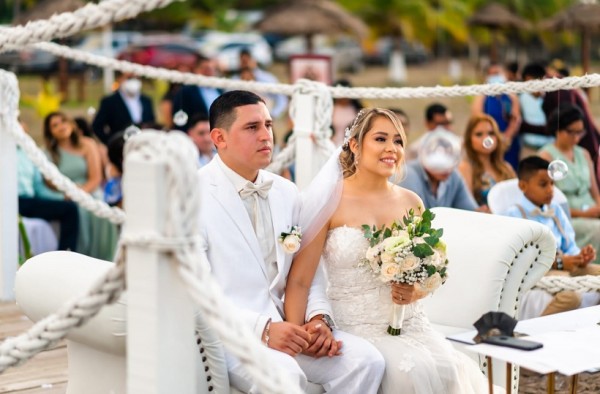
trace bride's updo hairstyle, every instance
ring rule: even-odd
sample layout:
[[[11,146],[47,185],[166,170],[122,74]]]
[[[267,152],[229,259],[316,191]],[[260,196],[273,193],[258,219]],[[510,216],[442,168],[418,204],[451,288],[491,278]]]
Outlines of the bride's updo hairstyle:
[[[370,108],[363,109],[358,113],[351,126],[347,128],[344,143],[339,158],[340,164],[342,169],[343,177],[346,178],[352,175],[356,172],[356,164],[361,152],[364,137],[371,127],[375,119],[379,117],[385,117],[389,119],[402,139],[402,144],[406,145],[406,136],[400,120],[395,113],[387,109],[381,108]],[[358,154],[355,155],[350,148],[349,143],[351,139],[355,139],[358,147]],[[401,164],[399,162],[398,169]]]

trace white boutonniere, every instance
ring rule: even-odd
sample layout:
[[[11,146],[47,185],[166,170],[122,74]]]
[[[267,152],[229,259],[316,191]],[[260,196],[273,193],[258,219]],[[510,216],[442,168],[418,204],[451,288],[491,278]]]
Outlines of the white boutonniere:
[[[283,248],[286,253],[294,253],[299,250],[301,241],[302,235],[300,227],[296,226],[292,226],[289,232],[282,232],[278,239],[278,241],[282,244]]]

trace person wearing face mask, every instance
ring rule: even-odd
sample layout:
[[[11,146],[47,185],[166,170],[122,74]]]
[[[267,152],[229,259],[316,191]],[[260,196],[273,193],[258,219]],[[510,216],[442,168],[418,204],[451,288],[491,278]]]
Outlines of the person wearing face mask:
[[[520,144],[518,138],[516,138],[521,122],[521,117],[519,100],[517,96],[513,94],[502,94],[495,96],[477,96],[473,102],[472,111],[472,115],[486,114],[491,116],[496,122],[503,136],[504,144],[506,148],[504,159],[510,163],[514,170],[517,168],[519,160]],[[493,62],[488,67],[486,71],[486,84],[498,84],[505,83],[507,80],[502,66]]]
[[[131,74],[121,74],[118,80],[120,86],[115,92],[102,98],[99,109],[92,124],[93,131],[97,135],[101,142],[106,145],[113,135],[125,129],[131,125],[143,126],[155,123],[155,116],[151,99],[147,96],[141,93],[142,84],[140,80]]]
[[[478,210],[478,206],[470,192],[463,178],[457,169],[461,155],[461,147],[454,134],[448,131],[438,129],[428,133],[422,143],[419,150],[418,159],[408,162],[406,166],[406,176],[397,184],[416,193],[424,203],[425,208],[448,207],[474,211]]]

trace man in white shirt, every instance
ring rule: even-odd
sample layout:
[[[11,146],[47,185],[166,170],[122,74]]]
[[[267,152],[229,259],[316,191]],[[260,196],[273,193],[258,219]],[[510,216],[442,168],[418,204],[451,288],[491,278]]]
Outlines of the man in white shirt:
[[[204,252],[211,267],[213,275],[226,294],[237,307],[241,324],[247,324],[268,349],[272,360],[306,391],[309,382],[321,385],[330,393],[376,393],[384,372],[384,359],[369,341],[335,330],[331,308],[325,292],[325,279],[322,271],[317,274],[310,290],[305,324],[300,326],[284,321],[283,298],[287,277],[293,256],[277,240],[281,234],[298,225],[299,195],[296,186],[284,178],[263,170],[271,161],[273,148],[272,119],[262,97],[247,91],[230,91],[220,96],[210,108],[211,138],[219,153],[210,163],[199,170],[198,176],[201,202],[200,231]],[[239,360],[230,354],[225,354],[231,384],[242,392],[256,393],[256,388]]]

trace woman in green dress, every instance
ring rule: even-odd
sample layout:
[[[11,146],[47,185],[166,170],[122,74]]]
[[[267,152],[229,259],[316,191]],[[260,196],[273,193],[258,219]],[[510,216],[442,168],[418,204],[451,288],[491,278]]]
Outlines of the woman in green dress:
[[[92,139],[81,135],[76,128],[74,122],[63,113],[59,112],[53,112],[46,116],[44,123],[44,139],[47,154],[61,172],[75,183],[83,190],[97,198],[102,199],[101,188],[102,174],[101,161],[96,144]],[[79,206],[80,225],[77,252],[101,259],[112,261],[118,237],[118,228],[107,220],[98,217]],[[63,199],[67,198],[61,193],[57,191],[52,185],[47,185],[44,193],[48,198]]]
[[[572,223],[576,233],[576,242],[580,247],[590,243],[596,250],[600,250],[600,194],[594,173],[594,168],[589,153],[577,144],[586,132],[584,125],[582,112],[578,107],[571,105],[563,105],[552,114],[547,123],[548,131],[555,133],[556,138],[554,143],[548,144],[540,149],[539,155],[548,161],[561,160],[567,164],[568,168],[567,176],[563,179],[555,182],[556,186],[566,195],[569,204]],[[597,256],[595,263],[600,263]]]

